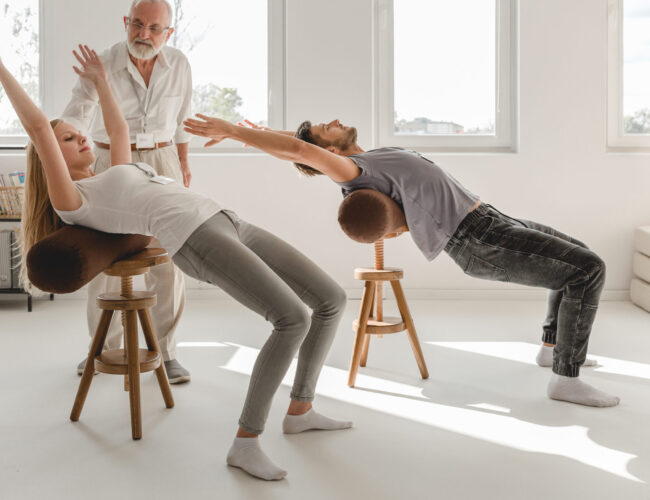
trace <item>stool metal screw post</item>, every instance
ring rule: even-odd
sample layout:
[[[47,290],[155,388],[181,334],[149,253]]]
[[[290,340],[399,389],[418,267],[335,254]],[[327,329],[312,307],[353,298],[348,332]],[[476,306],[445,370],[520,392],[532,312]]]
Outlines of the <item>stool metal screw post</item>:
[[[156,294],[149,292],[133,291],[133,276],[146,273],[149,267],[169,262],[169,255],[163,249],[149,248],[115,263],[103,272],[111,276],[120,276],[122,281],[121,293],[110,293],[99,295],[97,301],[102,313],[96,333],[93,339],[70,417],[71,421],[78,421],[95,371],[125,376],[125,387],[129,392],[131,415],[132,438],[137,441],[142,435],[140,396],[140,373],[155,370],[158,381],[166,407],[171,408],[175,405],[162,360],[160,349],[154,329],[149,309],[156,305]],[[118,310],[122,312],[124,331],[124,349],[102,351],[113,313]],[[139,317],[147,347],[139,350],[137,317]]]
[[[355,269],[355,279],[364,280],[365,284],[361,305],[359,317],[353,324],[355,339],[348,383],[349,387],[354,387],[357,373],[359,366],[366,366],[370,339],[370,335],[380,335],[400,332],[406,330],[418,366],[423,379],[429,378],[428,372],[412,318],[400,282],[403,277],[403,270],[396,268],[384,268],[384,239],[375,242],[375,269],[361,268]],[[382,289],[384,281],[389,281],[393,289],[401,317],[383,317]],[[373,307],[376,309],[376,316],[372,316]]]

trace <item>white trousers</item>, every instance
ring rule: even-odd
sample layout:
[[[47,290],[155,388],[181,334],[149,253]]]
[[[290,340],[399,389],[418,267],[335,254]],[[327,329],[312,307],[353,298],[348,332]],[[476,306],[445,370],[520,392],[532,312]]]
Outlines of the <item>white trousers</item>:
[[[183,274],[173,262],[152,267],[144,276],[146,290],[157,293],[157,305],[151,310],[153,323],[164,361],[176,358],[175,330],[183,310],[185,301],[185,287]],[[179,160],[175,146],[148,151],[132,151],[133,162],[144,162],[149,164],[161,175],[171,177],[182,183],[182,175]],[[102,312],[96,304],[96,299],[99,294],[110,292],[121,292],[121,281],[119,277],[110,277],[101,273],[88,284],[87,314],[89,334],[93,338]],[[123,335],[123,331],[120,314],[114,314],[109,329],[104,349],[116,349],[120,347]],[[95,147],[96,160],[94,172],[98,174],[110,168],[110,151]],[[161,246],[155,239],[150,246]]]

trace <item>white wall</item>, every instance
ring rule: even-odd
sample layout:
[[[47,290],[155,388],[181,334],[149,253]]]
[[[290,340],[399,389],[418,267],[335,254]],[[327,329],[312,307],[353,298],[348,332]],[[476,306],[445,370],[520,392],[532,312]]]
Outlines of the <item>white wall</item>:
[[[605,151],[607,54],[607,0],[521,0],[520,13],[520,150],[514,154],[448,154],[431,156],[471,190],[507,214],[546,223],[587,242],[608,264],[607,291],[628,290],[631,273],[633,227],[650,223],[650,156],[639,154],[610,154]],[[352,276],[353,267],[372,264],[372,248],[349,241],[337,226],[336,215],[341,198],[337,186],[324,179],[300,179],[290,165],[247,150],[246,154],[191,157],[195,189],[206,192],[247,219],[282,236],[316,261],[347,289],[359,288]],[[288,0],[287,27],[287,125],[292,129],[304,119],[319,121],[335,118],[358,127],[361,147],[372,147],[372,0]],[[53,8],[63,2],[45,2],[48,14],[57,20],[57,33],[45,49],[56,109],[48,110],[54,116],[63,109],[74,81],[70,51],[79,41],[101,48],[122,37],[121,18],[130,1],[108,1],[66,0],[64,9]],[[407,236],[387,243],[387,264],[405,267],[405,286],[412,290],[512,290],[514,286],[468,279],[445,254],[431,264],[424,259]],[[24,160],[18,155],[5,155],[0,158],[0,170],[21,168]],[[214,81],[220,81],[217,63]]]

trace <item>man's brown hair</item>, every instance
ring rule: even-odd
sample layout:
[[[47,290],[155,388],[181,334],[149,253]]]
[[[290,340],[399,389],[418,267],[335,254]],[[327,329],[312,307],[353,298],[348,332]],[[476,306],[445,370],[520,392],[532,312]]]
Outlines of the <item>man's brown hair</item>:
[[[311,144],[321,147],[324,147],[318,143],[319,137],[314,135],[311,131],[311,127],[312,125],[310,121],[305,121],[300,124],[294,136],[297,138]],[[302,163],[294,162],[294,166],[304,175],[309,176],[322,175],[322,172]]]

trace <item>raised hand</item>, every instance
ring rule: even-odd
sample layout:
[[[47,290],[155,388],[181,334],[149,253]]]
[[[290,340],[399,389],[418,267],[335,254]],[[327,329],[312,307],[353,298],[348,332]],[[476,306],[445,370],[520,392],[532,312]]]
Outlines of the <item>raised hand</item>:
[[[211,140],[206,143],[203,147],[208,147],[218,143],[227,138],[229,133],[233,126],[230,122],[217,118],[210,117],[200,114],[195,114],[199,119],[190,118],[184,121],[184,130],[194,135],[210,138]]]
[[[86,78],[95,83],[102,80],[106,80],[106,72],[103,64],[97,53],[86,45],[79,44],[79,51],[81,55],[76,50],[72,50],[74,55],[81,65],[81,69],[73,65],[73,69],[81,78]]]
[[[264,130],[268,131],[273,130],[268,127],[258,125],[246,119],[243,120],[244,123],[238,121],[238,125],[244,127],[248,126],[248,127],[260,130]]]

